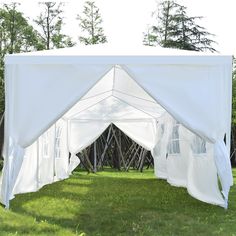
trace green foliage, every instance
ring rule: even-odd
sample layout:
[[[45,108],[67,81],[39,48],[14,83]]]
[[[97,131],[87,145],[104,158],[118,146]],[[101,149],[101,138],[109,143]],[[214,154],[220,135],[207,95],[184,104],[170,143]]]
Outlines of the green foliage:
[[[19,4],[15,3],[11,3],[9,4],[4,4],[2,9],[0,9],[0,27],[1,49],[0,47],[1,52],[1,56],[3,56],[7,53],[12,54],[12,53],[25,52],[35,50],[37,50],[38,42],[38,34],[28,22],[28,20],[22,15],[24,14],[16,9]]]
[[[149,28],[147,33],[144,34],[143,44],[153,46],[159,45],[163,47],[174,48],[197,51],[207,51],[207,50],[212,52],[216,51],[211,45],[215,43],[210,37],[215,36],[207,32],[205,28],[196,23],[203,18],[201,17],[189,17],[186,12],[187,8],[185,6],[179,5],[176,1],[168,0],[164,0],[160,2],[159,7],[153,14],[157,21],[157,24]]]
[[[48,2],[41,2],[43,3],[38,3],[45,9],[40,14],[34,21],[39,27],[41,32],[40,34],[41,44],[41,48],[44,49],[51,49],[56,48],[71,47],[75,45],[72,41],[70,37],[64,34],[62,34],[63,18],[62,16],[63,12],[62,8],[63,4],[64,3]]]
[[[234,235],[236,231],[236,220],[235,216],[236,206],[236,185],[233,186],[229,197],[229,208],[226,212],[223,208],[201,202],[191,197],[184,188],[171,187],[166,181],[156,179],[153,174],[153,170],[148,170],[143,173],[134,171],[126,172],[118,172],[107,169],[106,171],[88,175],[86,172],[76,172],[69,179],[62,181],[43,187],[39,192],[19,195],[11,201],[11,210],[7,211],[2,207],[0,207],[0,223],[1,235],[48,235],[85,235],[94,236],[100,235],[104,236],[119,235],[127,236],[128,235],[146,235],[150,236],[163,235]],[[234,170],[234,176],[236,175],[236,171]]]
[[[147,32],[143,33],[143,44],[147,46],[156,46],[157,42],[157,36],[152,33],[152,29],[151,28],[147,28]]]
[[[96,44],[103,43],[107,42],[106,36],[104,35],[103,28],[100,26],[102,22],[102,19],[98,8],[93,1],[86,1],[84,6],[83,15],[81,16],[78,15],[77,19],[79,20],[79,26],[81,27],[82,31],[86,33],[86,35],[84,36],[79,37],[80,42],[84,43],[85,45],[92,44]]]

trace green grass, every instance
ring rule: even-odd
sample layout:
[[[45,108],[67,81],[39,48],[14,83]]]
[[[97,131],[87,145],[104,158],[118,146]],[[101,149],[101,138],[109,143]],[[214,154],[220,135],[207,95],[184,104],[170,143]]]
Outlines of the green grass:
[[[106,171],[88,175],[84,172],[77,172],[69,179],[50,185],[44,187],[39,192],[19,195],[11,202],[11,208],[9,211],[0,206],[0,235],[76,235],[99,236],[126,235],[130,236],[135,235],[143,235],[147,236],[158,235],[189,235],[193,236],[198,235],[236,235],[236,187],[234,186],[230,192],[229,207],[227,211],[219,207],[203,203],[189,196],[186,189],[173,187],[169,185],[166,181],[158,180],[153,176],[153,172],[149,170],[142,173],[131,171],[127,173],[112,171],[108,169]],[[236,179],[236,170],[234,170],[234,176]]]

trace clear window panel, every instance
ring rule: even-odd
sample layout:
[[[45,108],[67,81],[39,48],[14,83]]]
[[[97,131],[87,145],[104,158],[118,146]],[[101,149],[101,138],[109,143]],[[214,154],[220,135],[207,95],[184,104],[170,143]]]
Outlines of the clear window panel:
[[[206,141],[199,137],[200,136],[195,135],[193,139],[193,141],[191,145],[191,147],[193,154],[205,154],[206,152]]]

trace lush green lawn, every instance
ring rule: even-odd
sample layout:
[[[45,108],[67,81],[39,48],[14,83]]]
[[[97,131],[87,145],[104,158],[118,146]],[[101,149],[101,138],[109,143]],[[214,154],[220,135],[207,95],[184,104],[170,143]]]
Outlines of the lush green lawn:
[[[7,211],[2,207],[0,207],[0,235],[102,235],[143,235],[147,236],[158,235],[236,235],[236,186],[233,187],[230,194],[229,207],[227,211],[219,207],[206,204],[194,199],[188,195],[185,189],[172,187],[164,181],[155,179],[152,171],[146,171],[142,173],[132,171],[128,173],[113,172],[107,169],[107,171],[88,175],[84,172],[77,172],[70,179],[47,186],[36,193],[18,195],[11,203],[11,210]],[[235,181],[236,179],[236,171],[234,170]]]

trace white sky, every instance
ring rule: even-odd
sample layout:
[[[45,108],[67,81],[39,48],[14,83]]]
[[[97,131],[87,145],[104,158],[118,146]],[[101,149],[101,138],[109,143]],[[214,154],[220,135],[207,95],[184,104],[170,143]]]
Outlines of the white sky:
[[[143,33],[147,27],[152,21],[151,14],[156,8],[157,0],[94,0],[99,9],[103,19],[103,27],[109,42],[115,44],[142,44]],[[236,55],[236,16],[235,12],[236,8],[236,0],[186,0],[177,0],[188,8],[187,12],[192,16],[204,16],[205,18],[199,22],[201,26],[205,27],[207,31],[216,35],[217,36],[213,39],[219,43],[214,47],[222,53],[232,54]],[[67,0],[64,16],[66,17],[65,22],[66,22],[65,31],[76,40],[79,35],[78,21],[75,20],[77,14],[82,12],[85,0]],[[32,18],[38,15],[40,10],[36,2],[38,1],[28,0],[21,0],[22,4],[21,8],[25,15]]]

